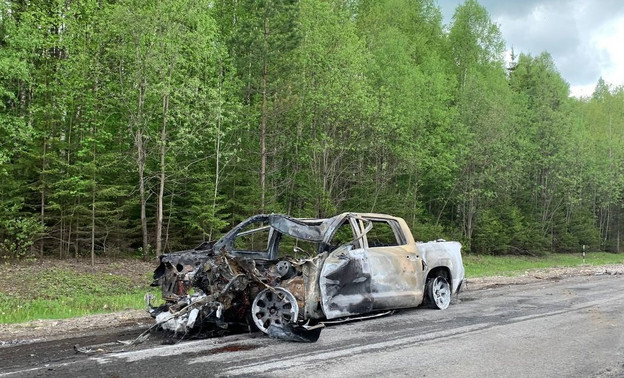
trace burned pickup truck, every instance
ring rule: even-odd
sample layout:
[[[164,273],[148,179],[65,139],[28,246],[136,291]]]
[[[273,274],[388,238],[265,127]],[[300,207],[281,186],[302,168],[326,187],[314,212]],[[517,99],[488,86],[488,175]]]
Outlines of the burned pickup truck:
[[[318,329],[324,322],[426,304],[439,309],[448,308],[452,295],[461,288],[465,276],[459,242],[436,241],[424,243],[416,242],[403,219],[387,215],[367,213],[344,213],[327,219],[299,219],[277,214],[254,216],[242,222],[217,241],[205,243],[194,249],[162,255],[151,285],[161,287],[164,304],[149,311],[163,329],[184,334],[193,331],[224,328],[240,325],[257,328],[273,337],[291,340],[308,341],[318,337],[319,330],[310,335],[306,331]]]

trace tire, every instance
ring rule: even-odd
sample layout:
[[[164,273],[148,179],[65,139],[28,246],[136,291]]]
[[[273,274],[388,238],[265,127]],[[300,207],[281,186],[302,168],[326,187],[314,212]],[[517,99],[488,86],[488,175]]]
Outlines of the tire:
[[[268,333],[269,326],[274,325],[280,327],[285,323],[296,323],[298,318],[298,306],[295,298],[292,293],[282,287],[266,288],[257,295],[252,304],[251,315],[256,327],[264,333]]]
[[[432,308],[437,309],[443,310],[447,308],[450,304],[451,300],[451,288],[448,282],[445,277],[441,276],[435,276],[437,277],[432,277],[427,280],[426,291],[428,303]]]

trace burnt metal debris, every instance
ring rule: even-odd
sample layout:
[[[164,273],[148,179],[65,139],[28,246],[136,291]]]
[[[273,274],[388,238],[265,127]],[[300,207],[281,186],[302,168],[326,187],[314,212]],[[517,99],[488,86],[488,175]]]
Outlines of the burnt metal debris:
[[[158,326],[177,335],[197,334],[220,335],[233,328],[248,329],[256,328],[273,338],[311,343],[318,339],[325,322],[378,314],[389,310],[419,306],[424,303],[443,310],[449,305],[451,294],[460,290],[464,277],[460,243],[440,241],[417,244],[403,219],[382,214],[344,213],[328,219],[297,219],[281,214],[256,215],[240,223],[219,240],[205,243],[194,249],[162,255],[151,285],[161,287],[164,305],[148,308]]]

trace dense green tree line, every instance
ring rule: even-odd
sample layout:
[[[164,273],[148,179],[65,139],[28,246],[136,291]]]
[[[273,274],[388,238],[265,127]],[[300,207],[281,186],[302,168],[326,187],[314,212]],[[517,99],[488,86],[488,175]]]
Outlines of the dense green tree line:
[[[157,2],[136,0],[8,1],[0,2],[0,256],[19,257],[28,254],[65,256],[113,255],[135,251],[148,257],[218,237],[227,227],[256,212],[283,212],[300,217],[330,216],[341,211],[386,212],[406,218],[419,241],[442,237],[461,240],[467,250],[479,253],[531,253],[578,250],[582,245],[619,252],[624,208],[624,89],[599,80],[592,98],[569,98],[569,86],[557,70],[549,54],[514,56],[510,65],[503,58],[505,42],[486,10],[474,0],[468,0],[457,8],[450,25],[444,26],[436,0],[162,0]]]

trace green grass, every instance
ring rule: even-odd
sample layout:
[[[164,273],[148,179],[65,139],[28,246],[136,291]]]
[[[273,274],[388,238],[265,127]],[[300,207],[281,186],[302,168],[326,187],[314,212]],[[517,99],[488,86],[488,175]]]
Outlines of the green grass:
[[[148,291],[157,294],[157,288],[150,288],[151,274],[146,272],[129,277],[121,273],[101,272],[89,272],[82,269],[67,267],[54,267],[43,269],[27,266],[14,265],[9,267],[5,266],[0,279],[0,323],[16,323],[40,319],[58,319],[131,309],[145,309],[144,295]]]
[[[137,291],[133,293],[106,295],[89,295],[81,294],[55,299],[44,299],[38,298],[34,299],[14,298],[0,293],[0,323],[16,323],[38,319],[57,319],[66,318],[131,309],[140,309],[146,307],[143,298],[145,291]]]
[[[579,252],[578,254],[551,254],[544,256],[537,257],[519,256],[499,256],[477,255],[464,255],[463,259],[467,277],[506,276],[514,276],[522,274],[529,269],[559,267],[571,267],[583,265],[583,260],[582,256]],[[624,254],[617,254],[601,252],[592,252],[586,254],[585,265],[592,265],[596,266],[610,264],[617,264],[624,263]]]

